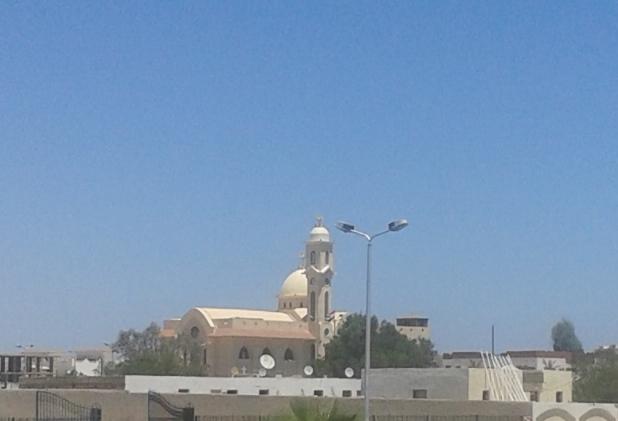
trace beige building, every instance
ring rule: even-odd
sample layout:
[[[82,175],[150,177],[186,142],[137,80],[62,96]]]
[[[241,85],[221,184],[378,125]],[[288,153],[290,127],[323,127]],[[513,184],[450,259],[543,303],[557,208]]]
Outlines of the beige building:
[[[428,318],[415,315],[410,315],[408,316],[401,316],[396,319],[396,327],[398,332],[406,336],[410,340],[426,339],[431,340],[431,332]]]
[[[324,356],[324,347],[335,334],[338,327],[345,318],[346,313],[332,311],[332,282],[334,275],[334,254],[329,232],[319,217],[306,242],[303,263],[285,279],[279,292],[276,311],[202,307],[194,307],[179,319],[165,320],[162,335],[182,335],[190,340],[199,350],[200,362],[209,376],[253,376],[257,374],[272,376],[285,376],[302,375],[305,366],[312,365],[314,360]],[[260,359],[266,353],[274,359],[274,367],[265,369]]]
[[[489,371],[482,368],[399,368],[397,369],[371,369],[371,376],[370,389],[371,396],[388,399],[440,399],[464,401],[469,400],[494,400],[491,394],[491,381],[489,377]],[[556,402],[560,403],[572,401],[572,379],[571,372],[546,370],[542,371],[534,370],[525,371],[517,370],[517,376],[522,383],[524,390],[530,396],[530,400],[536,402]]]

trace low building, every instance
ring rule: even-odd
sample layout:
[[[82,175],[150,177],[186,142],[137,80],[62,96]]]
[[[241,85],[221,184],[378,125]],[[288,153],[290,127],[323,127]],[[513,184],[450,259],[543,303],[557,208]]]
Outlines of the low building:
[[[125,390],[130,393],[146,393],[150,391],[167,394],[184,393],[198,395],[290,396],[345,397],[356,397],[361,395],[361,379],[321,378],[289,377],[184,377],[159,376],[125,376]]]
[[[490,371],[483,368],[401,368],[371,369],[369,386],[371,396],[388,399],[435,399],[458,400],[492,400],[490,380],[488,375]],[[517,370],[515,372],[524,389],[531,401],[542,402],[572,402],[572,377],[570,371],[538,370],[531,370],[527,371]]]

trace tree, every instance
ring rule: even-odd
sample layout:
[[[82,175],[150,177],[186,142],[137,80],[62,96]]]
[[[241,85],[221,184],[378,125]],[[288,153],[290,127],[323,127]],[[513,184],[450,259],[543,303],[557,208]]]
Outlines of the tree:
[[[140,332],[133,329],[119,332],[117,341],[113,345],[112,349],[120,354],[121,363],[106,367],[107,374],[137,375],[198,375],[205,374],[200,359],[200,351],[197,346],[182,335],[176,338],[161,338],[160,329],[156,323],[151,323],[146,329]]]
[[[618,403],[618,355],[615,348],[611,348],[606,350],[597,350],[596,352],[587,354],[580,353],[575,362],[575,379],[573,393],[574,400],[578,402]]]
[[[371,323],[371,368],[402,367],[429,367],[433,364],[434,350],[431,341],[423,339],[411,341],[397,331],[395,326],[387,321],[383,321],[378,324],[378,319],[373,317]],[[360,377],[361,370],[364,366],[365,316],[358,314],[353,314],[348,317],[331,342],[326,345],[326,351],[324,360],[318,362],[318,374],[336,377],[343,377],[345,369],[349,367],[353,369],[356,377]]]
[[[562,320],[558,322],[552,327],[551,336],[553,343],[553,347],[554,351],[582,352],[583,350],[582,344],[575,334],[575,329],[572,323],[568,320],[563,318]]]

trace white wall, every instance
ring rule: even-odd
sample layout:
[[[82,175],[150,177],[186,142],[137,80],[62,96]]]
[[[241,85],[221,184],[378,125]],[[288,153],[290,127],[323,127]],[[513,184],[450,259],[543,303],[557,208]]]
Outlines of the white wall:
[[[183,377],[161,376],[125,376],[125,390],[132,393],[146,393],[150,390],[160,393],[179,393],[179,389],[189,389],[183,393],[200,394],[226,394],[230,390],[236,390],[238,395],[259,395],[259,390],[268,390],[268,395],[279,396],[313,396],[315,390],[323,390],[323,396],[332,397],[343,397],[343,391],[351,391],[352,397],[356,397],[357,393],[361,388],[361,379],[312,378],[290,377],[273,378],[269,377],[262,378],[256,377]]]

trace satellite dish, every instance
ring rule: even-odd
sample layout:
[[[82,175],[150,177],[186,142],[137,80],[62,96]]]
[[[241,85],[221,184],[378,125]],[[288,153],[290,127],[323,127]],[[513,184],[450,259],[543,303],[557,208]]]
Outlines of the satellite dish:
[[[354,371],[351,367],[347,367],[344,372],[345,376],[348,378],[352,378],[354,375]]]
[[[232,376],[234,377],[238,375],[239,374],[239,370],[236,366],[232,367],[230,371]]]
[[[262,354],[259,359],[260,364],[264,369],[269,370],[273,369],[275,366],[275,361],[273,357],[271,355],[267,354]]]
[[[309,365],[308,365],[304,367],[303,371],[306,377],[307,375],[308,377],[313,375],[314,371],[313,367]]]
[[[260,368],[258,371],[258,376],[261,377],[265,377],[267,373],[267,372],[264,368]]]

